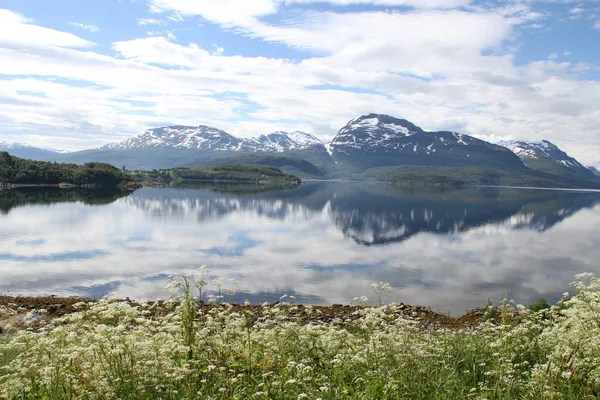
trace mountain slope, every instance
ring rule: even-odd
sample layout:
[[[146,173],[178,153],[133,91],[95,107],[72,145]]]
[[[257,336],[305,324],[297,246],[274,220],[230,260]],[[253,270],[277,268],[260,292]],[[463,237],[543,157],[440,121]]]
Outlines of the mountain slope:
[[[552,143],[546,140],[537,142],[527,141],[507,141],[499,142],[499,145],[506,147],[516,154],[530,169],[550,174],[569,179],[573,179],[586,180],[596,182],[600,181],[591,170],[587,168]]]
[[[295,175],[301,178],[325,178],[327,175],[327,171],[306,160],[298,158],[286,157],[281,155],[259,154],[244,154],[236,156],[223,157],[207,161],[193,163],[183,166],[192,169],[198,169],[236,164],[245,164],[260,165],[280,168],[284,173]]]
[[[467,166],[483,166],[506,169],[517,169],[524,170],[525,166],[515,154],[505,148],[463,134],[445,131],[437,132],[427,132],[406,120],[378,114],[368,114],[352,120],[343,127],[328,146],[328,150],[336,162],[351,170],[357,171],[375,167],[406,165]]]
[[[600,177],[600,170],[599,170],[596,168],[592,166],[589,166],[588,168],[595,176]]]

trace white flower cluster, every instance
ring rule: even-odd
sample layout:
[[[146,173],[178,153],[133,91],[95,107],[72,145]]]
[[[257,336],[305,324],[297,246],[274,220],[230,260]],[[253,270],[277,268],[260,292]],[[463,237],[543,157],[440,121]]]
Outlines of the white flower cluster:
[[[176,290],[184,289],[181,301],[169,309],[162,303],[134,305],[114,300],[104,300],[86,305],[81,311],[55,321],[37,331],[24,330],[0,337],[0,398],[93,399],[223,399],[240,398],[319,399],[355,398],[360,399],[417,399],[446,398],[550,398],[573,399],[596,398],[600,397],[600,280],[591,274],[577,276],[574,295],[549,309],[533,312],[503,304],[501,323],[495,323],[493,318],[472,329],[445,329],[424,327],[421,322],[406,318],[398,305],[359,308],[352,317],[322,322],[316,309],[286,303],[258,306],[234,306],[222,303],[209,307],[185,301],[196,282],[181,280],[174,283]],[[377,284],[376,292],[387,293],[389,288]]]

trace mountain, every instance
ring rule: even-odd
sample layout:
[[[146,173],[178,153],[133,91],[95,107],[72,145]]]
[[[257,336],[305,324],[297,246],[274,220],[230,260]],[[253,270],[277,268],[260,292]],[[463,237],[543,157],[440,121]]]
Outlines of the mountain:
[[[12,155],[20,158],[29,159],[33,159],[43,161],[49,160],[58,155],[65,153],[65,151],[53,149],[44,148],[40,148],[32,146],[26,144],[16,143],[0,142],[0,151],[8,152]]]
[[[526,169],[520,159],[506,148],[483,141],[467,135],[447,131],[427,132],[406,120],[379,114],[370,114],[359,117],[348,122],[328,145],[329,152],[336,162],[356,171],[376,167],[406,165],[467,166],[484,166],[505,169]]]
[[[255,139],[250,139],[246,141],[260,144],[257,147],[257,151],[267,151],[282,152],[294,150],[301,150],[324,147],[324,143],[313,135],[299,131],[295,131],[290,133],[282,131],[278,131],[267,135],[262,135]]]
[[[280,131],[254,138],[240,139],[222,130],[208,126],[201,125],[196,127],[186,126],[171,126],[146,130],[142,133],[121,142],[104,146],[99,150],[133,151],[140,150],[182,150],[239,151],[282,152],[294,150],[302,150],[317,147],[324,147],[323,143],[316,137],[307,133],[296,131],[291,133]]]
[[[594,172],[584,166],[552,143],[546,140],[536,142],[530,141],[504,141],[497,143],[509,149],[519,157],[527,167],[534,170],[570,179],[586,180],[596,182],[600,181]]]
[[[154,169],[171,168],[193,163],[204,163],[211,160],[248,154],[275,155],[283,154],[307,160],[320,168],[327,164],[332,164],[324,144],[316,137],[307,133],[297,131],[288,133],[281,131],[252,138],[238,138],[222,130],[201,124],[200,126],[172,126],[150,129],[123,141],[107,145],[97,149],[75,152],[60,158],[60,161],[80,163],[93,161],[98,162],[105,162],[131,169]]]
[[[208,167],[234,163],[251,163],[281,168],[287,173],[297,174],[305,178],[337,178],[367,180],[383,180],[437,182],[452,179],[470,184],[550,186],[571,187],[600,187],[600,179],[589,169],[548,141],[536,142],[503,142],[500,146],[464,134],[448,131],[427,131],[406,120],[386,115],[373,113],[355,118],[342,127],[330,143],[325,144],[315,136],[301,131],[287,132],[279,131],[250,138],[239,138],[220,129],[204,125],[194,126],[175,125],[147,130],[128,139],[96,149],[63,154],[41,149],[45,153],[21,157],[74,163],[103,162],[130,169],[143,170],[164,169],[185,166]]]
[[[209,150],[216,151],[237,150],[243,141],[219,129],[207,126],[201,125],[196,127],[186,126],[172,126],[150,129],[123,141],[117,143],[106,145],[98,150],[128,151],[147,150]]]

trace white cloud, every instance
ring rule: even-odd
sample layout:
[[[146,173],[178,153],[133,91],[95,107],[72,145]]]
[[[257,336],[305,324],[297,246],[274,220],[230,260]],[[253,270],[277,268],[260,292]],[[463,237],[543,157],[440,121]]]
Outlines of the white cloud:
[[[150,25],[156,25],[164,23],[161,20],[152,18],[141,18],[137,20],[137,25],[143,26]]]
[[[2,43],[4,24],[0,25],[0,74],[9,75],[0,88],[0,121],[11,140],[30,141],[58,147],[79,148],[93,147],[125,137],[149,127],[171,124],[210,124],[244,137],[281,129],[303,129],[328,140],[350,119],[367,112],[380,112],[406,118],[427,129],[453,129],[494,141],[510,135],[530,139],[548,138],[586,163],[600,163],[600,111],[593,106],[600,103],[599,81],[579,80],[579,74],[596,66],[547,60],[517,66],[507,44],[512,44],[520,26],[527,25],[532,10],[526,6],[487,10],[422,10],[406,12],[299,12],[278,25],[261,22],[259,16],[278,10],[276,3],[266,2],[256,10],[242,9],[245,19],[235,17],[230,26],[236,32],[269,41],[316,51],[315,55],[303,60],[238,56],[228,49],[227,56],[217,47],[206,49],[194,43],[181,44],[167,38],[168,32],[150,32],[159,36],[113,42],[114,57],[65,47],[74,43],[92,45],[76,36],[37,26],[18,14],[10,13],[16,31],[33,30],[30,36],[11,36],[12,45]],[[203,3],[184,2],[190,14],[196,15]],[[44,96],[24,95],[23,91],[38,91]],[[170,10],[186,16],[184,7]]]
[[[593,26],[596,29],[600,29],[600,20],[599,20],[595,22]]]
[[[433,8],[450,9],[470,5],[474,0],[286,0],[285,5],[294,4],[302,4],[327,3],[338,6],[359,5],[395,6],[404,6],[416,8],[433,9]]]
[[[214,50],[212,53],[214,55],[219,56],[223,54],[225,50],[224,48],[215,44],[214,46],[213,44]]]
[[[69,25],[83,29],[87,30],[91,32],[97,32],[101,30],[101,29],[94,25],[76,22],[69,22]]]
[[[252,1],[242,0],[224,0],[217,2],[210,0],[198,0],[194,1],[182,0],[148,0],[150,11],[155,13],[174,12],[182,16],[198,15],[208,20],[224,24],[231,24],[242,25],[249,22],[255,17],[272,14],[276,12],[280,2],[277,0],[256,0]]]
[[[5,46],[18,46],[29,45],[34,47],[45,46],[74,47],[90,47],[92,43],[77,36],[69,33],[54,30],[35,25],[31,20],[26,18],[19,14],[8,10],[0,9],[0,47]]]

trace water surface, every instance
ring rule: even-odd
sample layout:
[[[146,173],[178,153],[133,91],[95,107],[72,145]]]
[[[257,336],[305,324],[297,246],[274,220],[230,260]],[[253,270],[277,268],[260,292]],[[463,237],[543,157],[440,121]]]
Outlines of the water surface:
[[[461,313],[470,308],[501,300],[505,295],[523,303],[532,303],[542,297],[555,301],[567,289],[575,274],[586,271],[598,272],[600,256],[600,193],[494,188],[476,188],[460,190],[410,190],[383,184],[314,182],[289,190],[263,192],[252,186],[183,186],[175,188],[143,188],[131,194],[77,189],[31,188],[0,192],[0,293],[98,296],[111,295],[141,299],[168,298],[164,288],[167,275],[185,272],[205,264],[218,276],[239,281],[240,287],[233,301],[275,301],[283,294],[294,295],[297,302],[317,304],[348,303],[356,296],[375,297],[368,284],[385,280],[397,288],[388,300],[427,305],[440,312]]]

